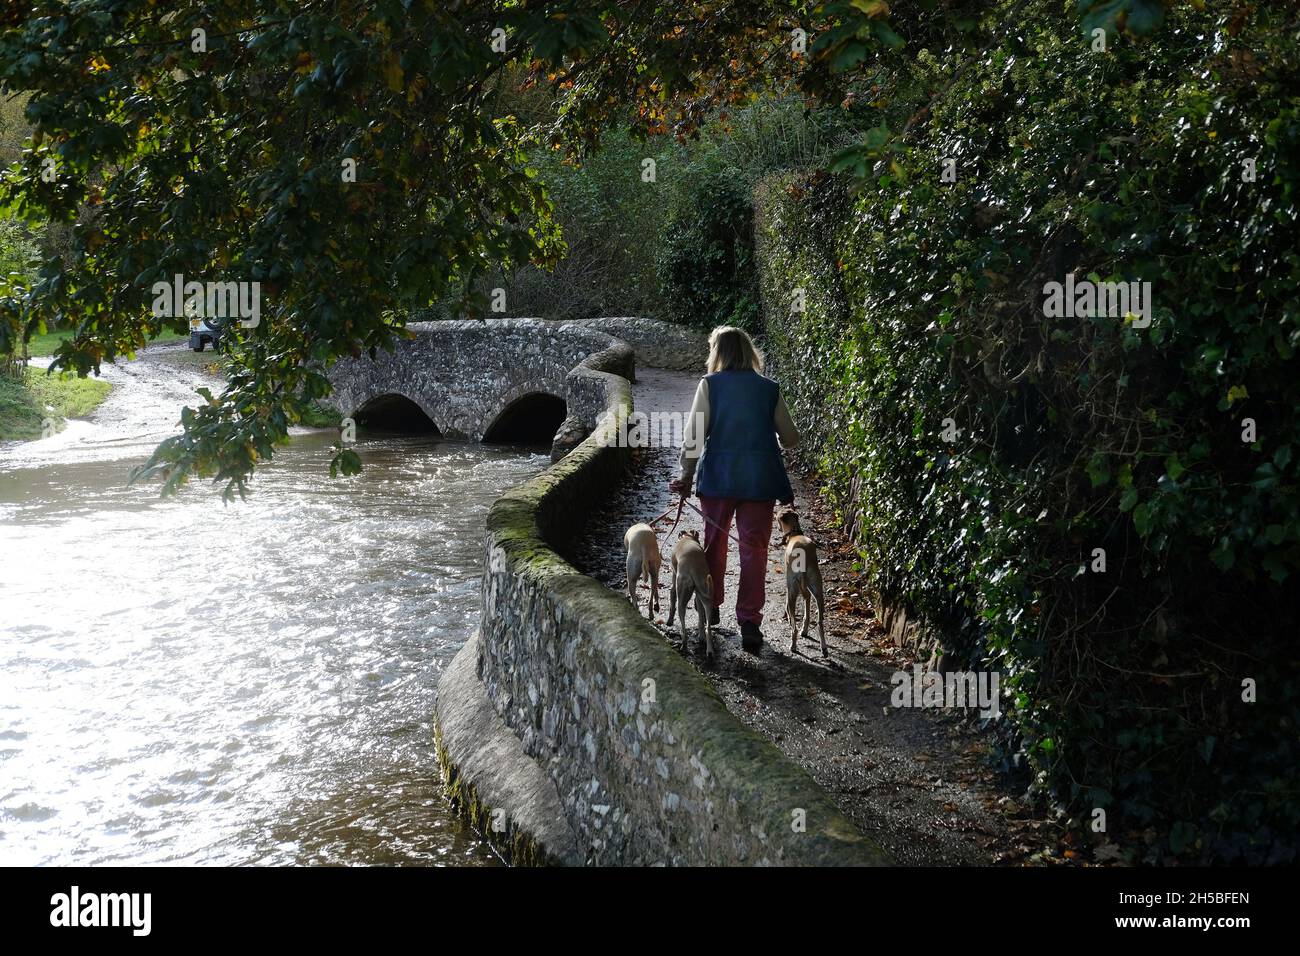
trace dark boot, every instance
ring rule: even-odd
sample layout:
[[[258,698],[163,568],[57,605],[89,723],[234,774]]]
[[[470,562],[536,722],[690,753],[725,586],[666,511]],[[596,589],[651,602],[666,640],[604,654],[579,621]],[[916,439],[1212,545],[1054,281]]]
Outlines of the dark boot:
[[[716,626],[720,624],[720,611],[718,607],[714,606],[710,611],[709,622],[711,626]]]
[[[758,625],[751,621],[740,622],[741,640],[743,649],[750,653],[757,654],[763,643],[762,633]]]

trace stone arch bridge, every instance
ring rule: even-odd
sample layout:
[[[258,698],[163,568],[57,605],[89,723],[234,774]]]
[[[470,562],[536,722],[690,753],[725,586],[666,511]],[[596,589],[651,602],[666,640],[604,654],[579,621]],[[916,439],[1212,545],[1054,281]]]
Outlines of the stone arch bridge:
[[[340,360],[327,373],[334,389],[329,402],[345,417],[362,419],[407,400],[424,413],[443,437],[476,441],[510,438],[523,418],[560,423],[552,440],[552,458],[557,460],[593,430],[597,416],[604,411],[600,375],[634,376],[634,350],[627,342],[602,329],[601,323],[634,323],[630,328],[660,326],[642,319],[560,322],[521,318],[517,319],[437,321],[410,324],[414,338],[399,341],[392,352]]]

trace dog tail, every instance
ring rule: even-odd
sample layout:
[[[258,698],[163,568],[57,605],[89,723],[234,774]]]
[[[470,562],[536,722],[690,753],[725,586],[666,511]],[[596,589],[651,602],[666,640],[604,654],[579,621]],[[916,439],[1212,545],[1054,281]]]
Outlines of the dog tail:
[[[711,609],[714,605],[713,586],[713,580],[711,574],[706,574],[706,584],[708,588],[708,602]]]

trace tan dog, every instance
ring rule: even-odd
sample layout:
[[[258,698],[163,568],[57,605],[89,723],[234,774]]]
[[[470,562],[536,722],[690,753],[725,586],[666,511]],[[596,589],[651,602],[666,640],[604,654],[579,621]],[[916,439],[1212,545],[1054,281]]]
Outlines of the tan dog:
[[[661,565],[661,556],[656,534],[648,524],[638,523],[630,527],[625,534],[624,541],[627,553],[626,564],[628,592],[634,607],[638,607],[636,590],[641,580],[649,581],[650,595],[647,606],[647,619],[651,621],[660,608],[658,593],[658,578]]]
[[[823,582],[818,564],[815,543],[802,532],[798,515],[792,508],[784,508],[777,517],[783,534],[782,541],[785,546],[783,562],[787,588],[786,611],[791,627],[791,653],[796,652],[798,635],[797,602],[802,595],[804,602],[804,617],[801,636],[807,640],[811,616],[811,600],[816,599],[819,614],[818,623],[822,657],[829,657],[825,638]]]
[[[711,625],[713,584],[704,550],[700,543],[698,530],[682,531],[672,552],[671,561],[672,574],[668,623],[671,628],[675,612],[677,614],[682,650],[686,649],[688,640],[687,636],[686,615],[688,604],[693,596],[699,620],[700,639],[705,642],[707,664],[712,665],[715,659]]]

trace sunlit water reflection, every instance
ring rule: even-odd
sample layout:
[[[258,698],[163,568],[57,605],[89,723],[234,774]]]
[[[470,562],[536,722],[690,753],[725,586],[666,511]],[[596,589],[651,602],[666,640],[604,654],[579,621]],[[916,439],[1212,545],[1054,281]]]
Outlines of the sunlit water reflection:
[[[502,491],[546,466],[542,455],[393,435],[362,442],[363,475],[333,482],[326,473],[332,434],[298,435],[257,478],[249,501],[225,507],[206,486],[191,487],[177,500],[159,501],[155,488],[124,485],[132,461],[121,458],[29,461],[31,452],[0,448],[0,864],[201,863],[489,863],[491,854],[453,818],[440,793],[430,720],[436,679],[475,625],[486,508]]]

